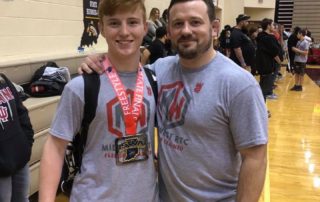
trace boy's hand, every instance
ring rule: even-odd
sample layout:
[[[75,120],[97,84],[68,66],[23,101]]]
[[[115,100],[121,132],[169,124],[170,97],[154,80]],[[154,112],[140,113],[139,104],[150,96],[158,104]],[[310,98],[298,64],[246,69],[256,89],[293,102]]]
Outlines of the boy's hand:
[[[78,72],[79,74],[83,74],[85,72],[89,74],[90,74],[94,71],[98,73],[98,74],[102,74],[103,72],[103,67],[102,63],[104,59],[105,58],[103,54],[95,54],[93,55],[89,55],[89,56],[85,58],[84,62],[82,62],[78,68]]]

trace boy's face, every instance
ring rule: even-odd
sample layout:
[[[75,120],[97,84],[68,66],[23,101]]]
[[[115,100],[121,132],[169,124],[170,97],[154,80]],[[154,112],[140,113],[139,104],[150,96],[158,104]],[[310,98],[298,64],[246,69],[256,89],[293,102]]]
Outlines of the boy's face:
[[[113,55],[117,57],[126,57],[135,56],[136,54],[140,54],[140,46],[142,42],[143,38],[147,31],[147,26],[145,21],[143,17],[143,10],[140,8],[136,8],[138,9],[127,11],[117,11],[114,15],[110,16],[103,16],[102,23],[99,24],[101,33],[107,41],[109,54]]]

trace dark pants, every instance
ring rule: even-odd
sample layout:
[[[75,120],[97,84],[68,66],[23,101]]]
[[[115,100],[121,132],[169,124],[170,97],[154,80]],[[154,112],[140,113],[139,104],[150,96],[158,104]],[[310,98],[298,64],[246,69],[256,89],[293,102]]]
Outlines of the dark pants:
[[[269,95],[273,93],[273,89],[272,86],[273,88],[274,78],[273,73],[269,73],[271,74],[260,75],[260,84],[259,82],[263,95],[265,102],[266,100],[266,96]]]

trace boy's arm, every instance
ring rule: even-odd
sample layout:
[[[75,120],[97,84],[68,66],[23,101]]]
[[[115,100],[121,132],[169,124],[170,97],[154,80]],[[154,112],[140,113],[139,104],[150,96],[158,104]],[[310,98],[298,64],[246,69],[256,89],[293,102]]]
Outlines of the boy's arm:
[[[308,55],[308,50],[301,50],[295,47],[292,47],[292,49],[294,52],[304,56]]]
[[[39,202],[54,202],[57,190],[58,185],[60,180],[63,163],[65,152],[66,147],[68,143],[68,141],[58,138],[50,134],[46,142],[44,147],[40,165],[40,172],[39,195]]]

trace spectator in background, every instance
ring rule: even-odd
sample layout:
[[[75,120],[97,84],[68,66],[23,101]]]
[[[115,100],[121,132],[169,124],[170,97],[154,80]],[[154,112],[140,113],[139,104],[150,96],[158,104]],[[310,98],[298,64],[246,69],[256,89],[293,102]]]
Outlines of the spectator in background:
[[[162,18],[161,16],[160,21],[162,24],[162,26],[166,27],[168,23],[168,9],[165,9],[162,14]]]
[[[260,75],[260,85],[265,101],[266,98],[273,99],[277,99],[277,96],[273,92],[273,86],[274,80],[273,75],[276,67],[276,63],[281,64],[281,61],[279,56],[278,43],[273,33],[274,29],[273,21],[266,18],[262,20],[261,25],[263,32],[259,33],[257,39],[256,65],[256,67]]]
[[[299,27],[295,27],[293,30],[292,34],[289,37],[288,42],[288,46],[289,62],[289,67],[288,65],[289,69],[287,70],[293,72],[294,67],[294,63],[295,53],[292,48],[296,46],[296,45],[299,40],[297,37],[298,32],[302,29]]]
[[[306,33],[306,31],[305,30],[301,30],[299,31],[298,32],[297,37],[299,40],[297,43],[296,47],[292,47],[292,49],[295,53],[294,63],[295,81],[295,85],[289,90],[294,91],[302,91],[302,87],[304,78],[305,68],[306,66],[309,47],[309,42],[305,39]]]
[[[28,201],[29,187],[29,168],[27,163],[30,159],[33,142],[34,133],[27,110],[20,99],[18,94],[13,84],[4,74],[0,74],[0,115],[1,113],[0,122],[0,202],[24,202]]]
[[[256,57],[257,43],[256,39],[258,35],[258,28],[256,27],[251,27],[249,30],[248,34],[250,39],[251,39],[251,44],[250,42],[251,48],[249,50],[252,52],[248,53],[253,56],[250,58],[249,59],[248,64],[251,68],[251,74],[253,75],[257,75],[256,64]]]
[[[236,19],[236,21],[237,25],[232,30],[230,39],[231,43],[231,53],[230,58],[236,63],[243,68],[247,67],[248,58],[252,56],[248,54],[248,50],[250,47],[251,40],[250,39],[247,35],[243,33],[243,30],[247,30],[246,29],[248,25],[248,21],[251,17],[244,14],[240,14]]]
[[[221,32],[219,38],[220,48],[220,52],[224,54],[225,56],[230,57],[230,44],[231,46],[230,42],[231,30],[231,26],[229,25],[225,25],[224,29]]]
[[[148,30],[147,34],[144,38],[144,40],[143,44],[146,46],[150,45],[152,41],[153,41],[155,37],[156,31],[157,28],[163,26],[161,22],[160,21],[160,10],[157,8],[152,8],[150,12],[149,19],[147,22],[148,26]]]
[[[167,56],[167,52],[165,44],[167,39],[167,32],[165,27],[158,27],[156,31],[156,39],[142,52],[141,61],[142,65],[144,65],[148,63],[152,64],[153,63],[158,59]]]

